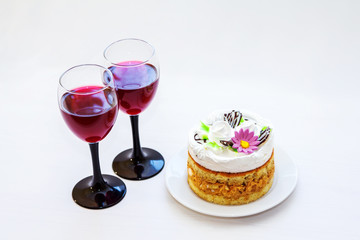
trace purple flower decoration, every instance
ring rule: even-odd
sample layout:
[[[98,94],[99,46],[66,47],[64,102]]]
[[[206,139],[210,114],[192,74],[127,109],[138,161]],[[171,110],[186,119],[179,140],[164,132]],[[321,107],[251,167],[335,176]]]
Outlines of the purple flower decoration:
[[[257,142],[258,136],[254,136],[254,132],[252,130],[250,133],[249,129],[244,130],[240,128],[239,132],[236,132],[235,130],[235,137],[234,137],[231,139],[233,142],[234,143],[232,147],[238,150],[238,152],[242,152],[246,154],[249,154],[256,150],[257,150],[257,146],[258,146],[260,142],[258,140]]]

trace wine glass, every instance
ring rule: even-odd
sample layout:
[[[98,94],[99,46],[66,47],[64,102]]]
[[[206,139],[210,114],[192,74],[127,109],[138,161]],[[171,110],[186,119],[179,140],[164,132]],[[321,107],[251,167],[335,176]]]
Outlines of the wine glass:
[[[73,189],[72,196],[75,202],[83,207],[93,209],[99,209],[113,206],[122,200],[126,193],[126,186],[122,180],[114,176],[101,174],[98,149],[99,143],[109,133],[115,122],[118,112],[117,99],[112,75],[109,70],[101,66],[93,64],[86,64],[73,67],[63,73],[59,80],[58,91],[58,101],[62,116],[68,126],[74,134],[82,140],[89,143],[91,152],[93,168],[93,175],[85,178],[78,182]]]
[[[133,180],[141,180],[151,178],[160,172],[163,168],[165,163],[162,155],[153,149],[141,147],[140,143],[138,122],[139,114],[147,108],[155,95],[159,82],[159,63],[153,47],[145,41],[138,39],[131,38],[116,41],[111,44],[105,49],[104,54],[108,68],[113,73],[118,102],[119,109],[130,116],[133,139],[133,148],[125,150],[117,155],[114,160],[112,166],[115,173],[122,178]]]

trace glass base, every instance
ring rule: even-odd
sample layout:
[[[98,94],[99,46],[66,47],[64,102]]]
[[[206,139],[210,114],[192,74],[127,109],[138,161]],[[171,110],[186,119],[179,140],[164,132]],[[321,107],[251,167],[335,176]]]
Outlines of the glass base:
[[[72,196],[74,201],[79,205],[86,208],[93,209],[101,209],[113,206],[119,202],[123,199],[126,193],[126,187],[123,181],[115,176],[107,175],[102,175],[105,183],[101,184],[93,184],[93,176],[86,177],[76,184],[73,189]]]
[[[119,176],[126,179],[133,180],[144,180],[152,177],[158,174],[164,168],[165,162],[163,156],[158,152],[152,149],[148,148],[142,148],[143,157],[139,159],[135,159],[133,155],[133,149],[129,149],[122,152],[116,156],[113,162],[112,166],[115,173]]]

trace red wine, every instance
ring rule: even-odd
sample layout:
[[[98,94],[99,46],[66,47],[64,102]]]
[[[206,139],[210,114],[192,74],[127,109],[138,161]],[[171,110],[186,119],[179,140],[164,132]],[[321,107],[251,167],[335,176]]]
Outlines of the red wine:
[[[113,66],[108,69],[113,73],[116,90],[119,104],[118,105],[120,110],[130,115],[136,115],[140,113],[146,109],[155,95],[158,85],[158,75],[157,71],[153,65],[147,64],[142,64],[139,61],[130,61],[118,63],[119,66]],[[141,65],[136,66],[136,64],[141,64]]]
[[[61,99],[61,105],[60,107],[62,115],[65,121],[74,134],[84,141],[93,143],[101,140],[109,133],[115,122],[118,110],[116,103],[115,95],[110,89],[106,89],[99,91],[103,87],[95,86],[87,86],[74,89],[69,93],[64,94]]]

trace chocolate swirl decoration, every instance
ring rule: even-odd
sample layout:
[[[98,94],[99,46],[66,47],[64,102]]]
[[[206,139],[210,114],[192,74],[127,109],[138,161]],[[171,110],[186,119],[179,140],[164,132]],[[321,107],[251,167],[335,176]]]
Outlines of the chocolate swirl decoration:
[[[232,112],[226,114],[225,112],[224,117],[224,121],[227,121],[232,128],[234,128],[239,125],[240,125],[241,120],[242,116],[242,113],[239,111],[232,110]]]
[[[204,139],[200,138],[200,137],[197,132],[194,136],[194,139],[197,143],[202,144],[207,142],[207,139]]]
[[[232,146],[233,144],[233,142],[231,141],[220,140],[220,143],[225,146]]]
[[[258,146],[259,146],[265,142],[269,136],[271,131],[271,128],[267,127],[266,129],[260,131],[260,134],[257,140],[258,141],[260,142]]]

